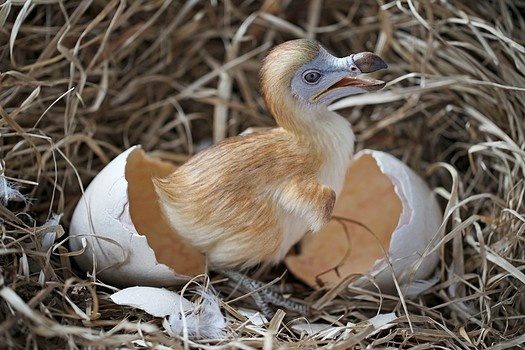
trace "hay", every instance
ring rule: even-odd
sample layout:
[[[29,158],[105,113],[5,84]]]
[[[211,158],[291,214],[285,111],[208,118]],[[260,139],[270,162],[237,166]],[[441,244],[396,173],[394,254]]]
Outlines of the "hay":
[[[0,7],[0,183],[11,191],[0,203],[0,343],[13,348],[64,348],[86,346],[240,348],[333,346],[339,348],[406,348],[499,349],[523,347],[525,340],[525,180],[525,4],[521,1],[395,1],[389,2],[313,0],[309,1],[110,1],[6,0]],[[223,310],[230,324],[225,339],[195,341],[169,337],[159,321],[139,311],[114,305],[107,297],[115,289],[83,275],[68,258],[66,229],[82,190],[107,162],[129,146],[139,144],[166,159],[179,162],[214,141],[237,133],[248,127],[273,126],[257,90],[257,69],[266,51],[276,43],[296,37],[315,37],[337,54],[370,50],[384,56],[390,67],[382,78],[390,82],[384,92],[345,99],[332,106],[353,122],[360,148],[384,149],[402,159],[424,176],[439,195],[445,212],[442,258],[436,274],[437,283],[416,300],[339,287],[314,292],[286,275],[279,282],[282,287],[294,286],[293,297],[306,300],[321,312],[307,321],[325,324],[330,336],[320,327],[297,327],[306,320],[279,311],[267,325],[254,326],[240,313],[241,307],[254,307],[249,299],[230,294],[224,279],[212,275],[215,288],[221,292]],[[259,277],[268,282],[281,275],[282,266]],[[50,232],[57,237],[51,249],[46,249]],[[395,321],[385,326],[381,319],[390,319],[394,311]],[[22,201],[7,201],[13,195]],[[55,214],[63,214],[60,225]],[[388,315],[373,319],[379,313]]]

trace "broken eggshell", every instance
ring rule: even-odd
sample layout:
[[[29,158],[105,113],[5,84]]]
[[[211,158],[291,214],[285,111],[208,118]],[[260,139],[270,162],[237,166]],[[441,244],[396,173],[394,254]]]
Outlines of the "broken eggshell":
[[[437,243],[442,234],[440,227],[442,220],[442,213],[434,195],[423,180],[405,164],[393,156],[383,152],[370,150],[363,150],[354,156],[348,170],[344,187],[336,202],[333,215],[350,219],[363,225],[333,220],[318,234],[308,234],[300,243],[300,254],[287,256],[285,262],[289,270],[297,277],[313,287],[335,284],[352,274],[362,275],[352,283],[353,286],[370,288],[376,285],[384,292],[395,292],[393,273],[402,288],[403,294],[412,296],[421,292],[421,286],[429,286],[420,280],[427,279],[435,268],[439,258],[437,251],[429,252]]]
[[[204,256],[194,248],[182,240],[166,223],[161,213],[151,179],[168,175],[175,169],[173,165],[148,156],[138,145],[125,151],[109,163],[94,179],[85,191],[74,212],[70,226],[70,249],[79,253],[74,259],[85,272],[95,272],[98,278],[113,285],[126,286],[139,285],[166,286],[184,283],[191,277],[204,272]]]
[[[356,324],[348,323],[344,326],[322,323],[305,323],[301,322],[291,324],[291,329],[301,335],[302,339],[304,334],[311,339],[325,340],[336,339],[340,341],[348,338],[363,329],[374,329],[369,333],[367,334],[365,339],[369,338],[383,330],[393,327],[396,324],[392,323],[398,318],[395,313],[391,312],[392,313],[378,314],[368,320],[364,320]]]
[[[192,302],[175,292],[162,288],[136,286],[124,289],[109,296],[113,302],[119,305],[125,305],[140,309],[155,317],[165,317],[164,326],[170,335],[183,335],[185,327],[189,337],[193,339],[196,338],[216,339],[221,338],[224,334],[226,322],[220,310],[219,301],[213,291],[203,289],[199,291],[201,298],[201,303],[197,304]]]

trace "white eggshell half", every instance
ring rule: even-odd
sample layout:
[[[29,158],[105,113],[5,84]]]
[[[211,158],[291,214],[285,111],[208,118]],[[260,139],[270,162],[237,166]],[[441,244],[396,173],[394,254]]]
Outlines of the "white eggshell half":
[[[394,190],[402,201],[402,212],[397,226],[392,235],[388,252],[390,260],[393,266],[393,271],[402,287],[409,286],[423,279],[428,278],[437,265],[439,258],[439,250],[427,254],[439,241],[440,227],[442,220],[442,213],[435,196],[421,177],[397,158],[384,152],[368,150],[363,150],[356,155],[357,157],[368,154],[374,158],[382,173],[388,176],[394,186]],[[376,262],[370,273],[376,283],[386,291],[393,291],[395,286],[393,285],[392,270],[385,258]],[[363,278],[354,284],[358,285],[364,285],[368,283]]]
[[[94,179],[89,185],[74,212],[70,226],[70,247],[72,251],[82,253],[74,257],[79,266],[85,271],[90,273],[95,271],[97,277],[109,284],[123,286],[141,285],[166,286],[177,284],[187,281],[188,277],[157,261],[156,255],[144,232],[138,233],[130,214],[130,202],[128,196],[128,182],[126,178],[126,164],[133,151],[142,152],[139,145],[125,151],[109,163]],[[154,203],[137,203],[149,207]],[[152,217],[151,221],[159,221],[158,217]]]
[[[414,283],[427,278],[435,268],[438,261],[438,251],[428,254],[429,249],[437,244],[442,233],[439,229],[442,219],[442,213],[434,195],[423,180],[405,164],[393,156],[381,151],[363,150],[355,155],[350,165],[343,190],[338,199],[334,211],[334,215],[351,219],[361,223],[371,229],[372,233],[356,224],[348,224],[347,234],[341,223],[334,220],[320,233],[306,236],[300,244],[301,253],[297,255],[289,255],[285,261],[290,271],[308,284],[314,287],[337,283],[352,274],[363,276],[352,282],[354,286],[369,287],[375,283],[385,292],[395,292],[393,273],[401,285],[409,287]],[[386,251],[394,269],[387,263]]]

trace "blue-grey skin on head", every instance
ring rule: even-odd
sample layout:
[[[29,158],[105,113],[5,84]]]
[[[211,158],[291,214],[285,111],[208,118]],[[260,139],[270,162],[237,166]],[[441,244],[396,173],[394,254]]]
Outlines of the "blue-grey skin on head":
[[[382,81],[368,78],[358,78],[359,75],[375,71],[381,69],[387,68],[386,63],[378,56],[369,52],[360,53],[340,58],[334,56],[327,52],[324,48],[320,47],[319,53],[314,59],[300,67],[295,73],[292,79],[291,86],[293,95],[305,102],[320,105],[326,105],[336,100],[347,96],[379,90],[386,84]]]

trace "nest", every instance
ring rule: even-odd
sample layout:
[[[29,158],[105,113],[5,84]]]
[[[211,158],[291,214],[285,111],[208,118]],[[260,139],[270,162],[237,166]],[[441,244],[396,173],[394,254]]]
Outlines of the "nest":
[[[13,348],[62,348],[79,346],[134,347],[269,348],[273,347],[404,348],[503,349],[523,346],[525,329],[525,182],[525,3],[517,1],[430,1],[404,0],[388,2],[318,0],[302,1],[101,1],[9,0],[0,5],[0,305],[0,343]],[[80,271],[69,256],[66,232],[73,210],[88,182],[113,158],[135,143],[169,161],[180,162],[213,142],[253,126],[274,126],[258,91],[258,69],[262,58],[273,45],[298,37],[315,38],[337,55],[374,50],[390,64],[382,79],[390,82],[382,92],[342,100],[332,105],[353,124],[360,148],[382,149],[398,157],[426,178],[441,200],[446,230],[435,285],[414,300],[374,292],[329,288],[313,291],[287,275],[277,280],[282,287],[293,287],[292,297],[305,300],[321,311],[308,322],[321,322],[344,331],[327,336],[325,332],[300,332],[293,326],[299,319],[279,311],[267,325],[251,326],[236,310],[251,300],[230,295],[224,280],[212,274],[211,281],[220,293],[222,309],[229,325],[224,338],[195,340],[168,336],[158,320],[134,309],[114,305],[107,296],[116,289]],[[395,313],[389,327],[376,330],[368,322],[376,313]],[[257,277],[268,282],[281,275],[282,266]]]

